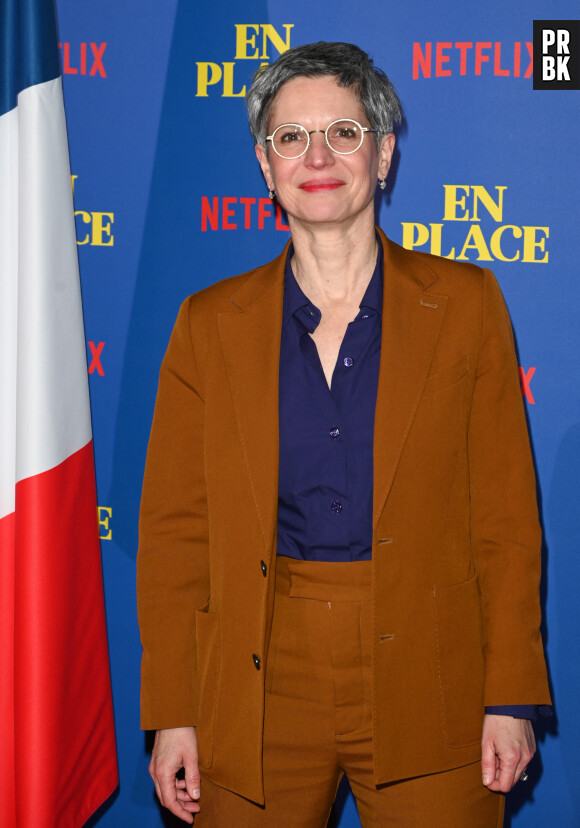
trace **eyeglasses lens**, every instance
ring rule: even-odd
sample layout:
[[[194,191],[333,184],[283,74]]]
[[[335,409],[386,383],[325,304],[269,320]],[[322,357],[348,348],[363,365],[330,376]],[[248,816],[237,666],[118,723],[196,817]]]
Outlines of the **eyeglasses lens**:
[[[356,122],[349,120],[341,120],[330,125],[327,130],[327,140],[332,149],[338,153],[343,154],[352,153],[360,147],[363,137],[363,133]]]
[[[305,152],[308,145],[309,137],[305,129],[299,125],[295,124],[287,124],[276,129],[273,135],[273,145],[275,150],[280,156],[290,159],[299,157]]]

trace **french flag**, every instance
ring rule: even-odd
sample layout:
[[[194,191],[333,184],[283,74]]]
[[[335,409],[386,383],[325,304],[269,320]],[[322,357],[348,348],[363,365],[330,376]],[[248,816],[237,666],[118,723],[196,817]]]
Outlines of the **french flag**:
[[[86,359],[68,151],[54,0],[1,0],[0,7],[0,734],[0,823],[3,828],[76,828],[82,826],[116,788],[118,779],[96,508],[96,495]]]

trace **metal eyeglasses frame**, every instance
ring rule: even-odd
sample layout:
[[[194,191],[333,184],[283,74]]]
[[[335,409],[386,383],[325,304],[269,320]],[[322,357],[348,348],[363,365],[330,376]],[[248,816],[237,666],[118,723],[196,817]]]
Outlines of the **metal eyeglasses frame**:
[[[302,125],[295,123],[287,123],[279,125],[270,136],[266,136],[266,140],[271,142],[272,147],[278,156],[287,160],[294,160],[301,157],[305,154],[310,146],[311,141],[310,136],[315,133],[324,133],[326,143],[330,150],[341,155],[347,155],[356,152],[362,145],[365,133],[376,133],[378,130],[368,127],[364,127],[354,119],[339,118],[334,121],[325,129],[319,129],[308,131]],[[306,133],[308,139],[305,147],[298,155],[292,156],[286,156],[281,154],[276,148],[274,142],[274,138],[277,132],[284,127],[296,127]],[[354,149],[343,152],[337,149],[331,145],[328,139],[328,130],[336,124],[343,122],[348,122],[354,124],[360,130],[361,136],[359,144]]]

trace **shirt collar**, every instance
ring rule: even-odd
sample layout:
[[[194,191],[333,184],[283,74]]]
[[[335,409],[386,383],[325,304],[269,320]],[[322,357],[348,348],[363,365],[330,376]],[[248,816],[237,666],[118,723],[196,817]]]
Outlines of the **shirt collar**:
[[[305,295],[298,284],[291,267],[291,259],[293,255],[293,243],[289,247],[286,260],[284,282],[283,317],[282,323],[284,327],[291,317],[299,311],[304,309],[300,316],[303,321],[312,323],[306,325],[312,333],[320,322],[321,312]],[[383,247],[377,235],[378,247],[377,258],[374,271],[360,304],[361,314],[363,308],[382,315],[383,293]]]
[[[282,323],[284,327],[291,317],[299,310],[304,309],[313,322],[312,332],[319,323],[321,315],[319,310],[310,302],[301,289],[294,275],[291,265],[291,260],[294,250],[292,242],[288,249],[285,268],[284,283],[283,316]]]
[[[383,301],[383,268],[384,258],[383,247],[380,239],[377,234],[378,249],[376,262],[374,271],[360,304],[361,312],[363,307],[382,315]]]

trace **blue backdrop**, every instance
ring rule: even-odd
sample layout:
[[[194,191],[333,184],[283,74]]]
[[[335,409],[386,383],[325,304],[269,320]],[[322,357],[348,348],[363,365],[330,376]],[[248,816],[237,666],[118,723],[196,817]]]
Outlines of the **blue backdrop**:
[[[530,767],[530,781],[510,796],[508,826],[580,826],[577,747],[580,740],[577,705],[580,654],[576,629],[580,539],[577,478],[580,465],[578,279],[577,234],[579,179],[578,144],[579,92],[532,89],[533,19],[570,19],[579,13],[576,1],[489,0],[485,3],[371,0],[355,6],[352,0],[268,0],[164,0],[163,4],[145,0],[57,0],[87,335],[109,637],[121,780],[119,792],[93,822],[100,826],[158,826],[172,823],[160,813],[147,772],[146,738],[139,730],[139,643],[135,606],[135,567],[139,494],[159,366],[181,299],[207,284],[264,262],[277,255],[288,235],[281,215],[274,215],[246,128],[243,91],[255,70],[287,47],[320,39],[354,41],[368,51],[394,81],[408,118],[400,139],[390,188],[378,206],[380,223],[392,240],[432,252],[486,264],[498,275],[514,324],[538,477],[542,522],[545,531],[543,601],[547,650],[557,716],[539,727],[540,755]],[[360,826],[352,799],[346,791],[332,823],[347,828]]]

